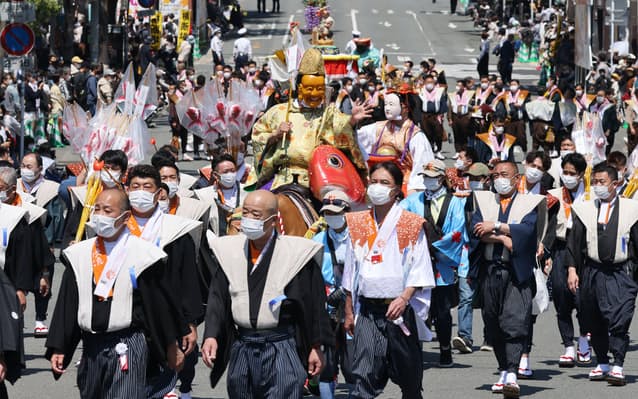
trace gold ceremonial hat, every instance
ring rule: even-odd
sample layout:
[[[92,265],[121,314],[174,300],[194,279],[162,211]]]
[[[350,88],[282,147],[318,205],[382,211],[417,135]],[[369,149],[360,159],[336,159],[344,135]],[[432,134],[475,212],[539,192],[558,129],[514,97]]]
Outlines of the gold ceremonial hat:
[[[309,48],[311,49],[306,50],[300,62],[299,71],[299,75],[314,75],[325,76],[325,72],[323,59],[320,51],[314,48]]]

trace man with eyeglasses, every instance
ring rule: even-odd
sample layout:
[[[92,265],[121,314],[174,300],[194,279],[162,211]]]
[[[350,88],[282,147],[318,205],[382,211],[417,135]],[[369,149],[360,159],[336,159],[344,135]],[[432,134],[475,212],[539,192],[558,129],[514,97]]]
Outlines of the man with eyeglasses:
[[[496,163],[492,176],[492,180],[496,193],[485,191],[474,191],[474,213],[471,223],[473,230],[470,236],[470,271],[468,276],[473,279],[479,279],[479,292],[484,323],[486,327],[486,339],[492,345],[498,363],[499,379],[491,388],[494,393],[503,393],[506,398],[519,398],[520,388],[517,382],[517,372],[528,334],[532,313],[532,286],[534,281],[533,266],[536,262],[537,248],[544,233],[546,216],[546,200],[544,196],[518,193],[517,186],[521,178],[515,163],[510,161]]]
[[[260,397],[301,399],[305,380],[319,375],[324,363],[321,347],[335,345],[326,310],[326,293],[319,266],[322,262],[322,248],[320,244],[304,238],[278,235],[275,230],[278,205],[276,196],[269,191],[258,190],[248,194],[242,206],[241,230],[243,234],[215,238],[208,241],[219,264],[214,270],[208,300],[202,357],[205,364],[211,367],[211,385],[216,385],[228,366],[226,387],[229,399]]]
[[[326,364],[320,378],[319,388],[322,399],[334,398],[336,379],[340,366],[347,383],[354,383],[351,373],[352,337],[347,336],[343,327],[346,295],[341,285],[344,268],[349,231],[346,221],[346,213],[351,211],[350,197],[341,190],[333,190],[326,193],[323,198],[320,213],[325,221],[326,228],[318,233],[311,239],[323,245],[323,254],[322,273],[327,294],[328,312],[330,316],[332,329],[336,334],[335,346],[324,348]]]
[[[137,165],[129,171],[127,183],[128,196],[131,206],[131,215],[126,224],[129,232],[133,235],[141,238],[164,250],[167,255],[167,270],[163,276],[171,290],[171,294],[179,306],[178,310],[189,326],[190,332],[181,338],[180,347],[186,357],[195,349],[197,341],[197,332],[196,327],[203,314],[203,304],[196,258],[200,243],[202,223],[182,217],[164,213],[158,205],[161,179],[158,171],[152,165]],[[157,377],[148,381],[150,387],[151,397],[160,397],[172,390],[175,386],[176,376],[174,370],[166,369],[160,372]]]
[[[592,178],[592,189],[597,199],[593,201],[585,201],[572,204],[573,218],[572,230],[567,238],[567,250],[566,263],[568,271],[567,284],[572,293],[579,295],[581,320],[585,331],[591,332],[591,342],[598,364],[589,374],[590,381],[605,380],[612,385],[626,385],[626,380],[623,370],[625,356],[629,346],[629,330],[635,310],[635,302],[637,294],[635,255],[638,251],[638,206],[634,200],[618,197],[616,189],[623,182],[616,169],[604,163],[594,167]],[[611,363],[608,355],[610,351],[614,357]]]

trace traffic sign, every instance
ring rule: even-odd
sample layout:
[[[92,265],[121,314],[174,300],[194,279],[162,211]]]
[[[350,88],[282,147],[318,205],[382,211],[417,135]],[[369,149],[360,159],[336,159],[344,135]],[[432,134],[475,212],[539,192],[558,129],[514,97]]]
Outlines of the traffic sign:
[[[14,56],[22,56],[29,53],[33,49],[35,38],[34,33],[30,27],[22,23],[13,23],[5,26],[0,34],[0,44],[7,53]]]

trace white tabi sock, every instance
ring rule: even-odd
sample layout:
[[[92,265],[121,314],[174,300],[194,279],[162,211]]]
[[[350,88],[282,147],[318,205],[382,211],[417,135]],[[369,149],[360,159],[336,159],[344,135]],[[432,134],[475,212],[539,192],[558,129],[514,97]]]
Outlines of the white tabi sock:
[[[575,356],[575,348],[573,345],[565,348],[565,352],[564,356],[570,357],[574,358]]]
[[[585,353],[589,351],[590,349],[589,342],[586,336],[580,336],[578,342],[578,351],[581,353]]]
[[[500,374],[499,381],[498,379],[497,384],[505,384],[506,377],[507,375],[507,371],[501,371]]]
[[[623,372],[623,367],[621,366],[614,365],[612,368],[612,372],[622,374]]]
[[[506,377],[505,384],[516,383],[517,383],[517,374],[515,373],[510,373],[508,372]]]
[[[524,357],[522,356],[519,363],[519,368],[521,369],[525,369],[525,370],[529,369],[529,357]]]
[[[599,369],[606,373],[608,373],[610,370],[610,368],[608,364],[598,364],[597,367]]]

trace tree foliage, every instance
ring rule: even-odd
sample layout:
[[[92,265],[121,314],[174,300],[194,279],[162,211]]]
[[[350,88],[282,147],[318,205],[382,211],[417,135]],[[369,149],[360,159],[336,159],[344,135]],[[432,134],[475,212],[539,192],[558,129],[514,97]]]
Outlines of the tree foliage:
[[[36,20],[33,24],[33,28],[39,27],[43,27],[49,25],[51,18],[56,16],[60,11],[62,7],[60,0],[31,0],[34,4],[36,16]]]

